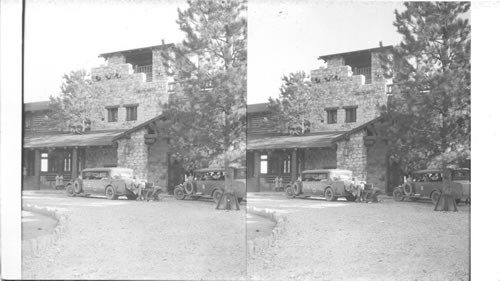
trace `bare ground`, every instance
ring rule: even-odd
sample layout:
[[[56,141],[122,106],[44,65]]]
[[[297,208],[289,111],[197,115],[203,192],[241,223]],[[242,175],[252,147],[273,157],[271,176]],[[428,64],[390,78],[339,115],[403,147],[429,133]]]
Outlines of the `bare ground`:
[[[23,196],[23,201],[45,206],[55,206],[68,217],[68,227],[62,238],[40,257],[36,258],[24,256],[22,271],[23,279],[151,279],[174,280],[244,280],[246,275],[245,260],[245,211],[217,211],[212,201],[179,201],[172,199],[160,202],[140,202],[124,200],[111,201],[99,198],[68,198],[63,196],[49,195]]]
[[[342,202],[327,202],[323,200],[299,199],[288,200],[281,196],[268,197],[249,196],[248,206],[267,207],[275,209],[288,217],[287,231],[264,253],[248,261],[248,276],[250,280],[469,280],[470,250],[470,206],[459,205],[459,212],[434,212],[431,202],[395,202],[389,199],[377,204]]]

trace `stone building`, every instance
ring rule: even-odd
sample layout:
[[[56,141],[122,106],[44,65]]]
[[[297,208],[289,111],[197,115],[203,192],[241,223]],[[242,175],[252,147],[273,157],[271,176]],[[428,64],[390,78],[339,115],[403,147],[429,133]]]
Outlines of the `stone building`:
[[[272,114],[265,104],[249,105],[247,109],[247,147],[248,191],[260,191],[274,189],[276,178],[281,178],[285,184],[296,179],[301,171],[309,169],[328,168],[348,169],[353,171],[355,177],[372,183],[387,193],[391,193],[394,183],[399,180],[399,170],[392,166],[387,155],[387,146],[382,138],[378,138],[373,124],[380,121],[380,106],[387,104],[388,94],[391,82],[383,77],[379,54],[391,50],[391,46],[321,56],[318,58],[325,62],[326,66],[311,71],[311,81],[318,83],[329,83],[330,94],[323,100],[316,100],[324,108],[322,121],[311,124],[310,132],[300,136],[280,134],[278,128],[274,128],[264,121]]]
[[[168,102],[169,96],[173,95],[177,83],[167,64],[163,63],[162,52],[169,53],[172,45],[163,44],[156,46],[106,53],[99,55],[106,60],[106,64],[92,69],[91,76],[94,92],[88,103],[88,110],[91,114],[90,130],[77,135],[68,131],[58,131],[52,128],[44,127],[41,121],[45,118],[48,110],[48,102],[29,103],[25,104],[24,113],[25,124],[23,150],[23,189],[35,189],[53,187],[56,175],[63,175],[66,181],[76,178],[82,169],[88,167],[111,167],[116,166],[133,168],[138,175],[147,178],[163,188],[174,184],[174,176],[168,177],[170,161],[165,143],[156,139],[155,123],[161,120],[162,105]],[[174,162],[170,172],[180,169]]]

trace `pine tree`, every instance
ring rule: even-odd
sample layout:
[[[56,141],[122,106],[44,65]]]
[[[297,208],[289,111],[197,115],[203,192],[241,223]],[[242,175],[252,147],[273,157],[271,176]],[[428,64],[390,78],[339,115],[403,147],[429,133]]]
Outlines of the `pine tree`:
[[[393,91],[384,115],[388,121],[382,133],[388,137],[391,156],[410,169],[437,167],[445,168],[451,164],[458,164],[470,158],[470,92],[471,86],[470,71],[471,28],[467,18],[470,6],[470,2],[404,2],[405,10],[401,12],[395,11],[396,20],[394,24],[403,39],[399,46],[395,47],[393,53],[384,57],[386,74],[393,79]],[[444,194],[451,192],[445,188]]]
[[[225,197],[232,198],[231,202],[237,202],[231,186],[230,157],[231,152],[237,150],[244,151],[246,120],[246,42],[247,36],[246,1],[219,1],[199,0],[188,1],[189,7],[184,11],[178,10],[179,16],[177,22],[186,35],[185,40],[175,48],[173,54],[165,54],[166,61],[175,60],[175,73],[183,85],[178,88],[180,93],[165,106],[164,113],[166,120],[162,127],[170,139],[179,157],[186,160],[186,164],[199,165],[203,159],[211,159],[224,152],[224,164],[226,172],[225,191],[222,201]]]

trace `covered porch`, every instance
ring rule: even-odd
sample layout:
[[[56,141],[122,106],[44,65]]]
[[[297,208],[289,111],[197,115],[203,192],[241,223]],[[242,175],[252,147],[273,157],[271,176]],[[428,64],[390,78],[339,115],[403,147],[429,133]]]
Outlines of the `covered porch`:
[[[26,190],[55,188],[56,180],[56,176],[63,176],[64,183],[70,182],[78,177],[80,171],[87,167],[111,167],[117,165],[116,146],[111,139],[117,135],[123,132],[123,130],[108,130],[104,131],[95,131],[79,135],[67,133],[51,132],[53,133],[39,133],[29,134],[24,137],[23,152],[23,190]]]
[[[279,187],[283,187],[297,179],[303,170],[321,168],[335,168],[337,165],[337,145],[332,141],[344,133],[342,132],[330,132],[324,133],[311,134],[304,136],[265,136],[257,138],[249,138],[247,141],[247,191],[252,192],[267,191],[271,191],[275,190]]]

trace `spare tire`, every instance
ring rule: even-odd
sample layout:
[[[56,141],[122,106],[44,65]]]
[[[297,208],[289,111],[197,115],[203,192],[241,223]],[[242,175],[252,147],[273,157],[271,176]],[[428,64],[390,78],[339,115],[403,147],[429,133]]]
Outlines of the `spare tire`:
[[[402,187],[403,191],[406,196],[410,196],[412,193],[413,189],[411,184],[407,182],[402,185]]]
[[[302,184],[298,182],[295,182],[292,187],[293,193],[296,196],[300,195],[302,192]]]
[[[193,194],[195,189],[194,188],[194,183],[190,181],[189,181],[185,183],[184,187],[185,193],[189,195]]]
[[[75,180],[73,184],[74,193],[77,194],[81,193],[82,192],[82,188],[78,180]]]

